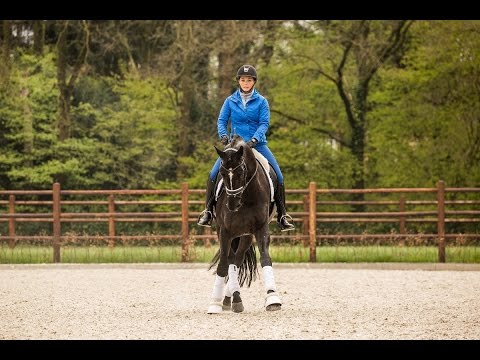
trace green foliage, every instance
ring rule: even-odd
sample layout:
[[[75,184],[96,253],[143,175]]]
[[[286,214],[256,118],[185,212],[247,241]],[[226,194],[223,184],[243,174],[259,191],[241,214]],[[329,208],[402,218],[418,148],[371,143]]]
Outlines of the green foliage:
[[[287,187],[292,188],[305,188],[310,181],[316,181],[319,187],[336,188],[349,188],[353,184],[351,175],[355,162],[349,150],[327,134],[332,134],[338,139],[349,136],[349,129],[342,105],[334,85],[309,69],[309,59],[292,56],[274,58],[275,62],[266,69],[264,76],[269,86],[267,96],[270,102],[272,112],[270,129],[268,134],[269,146],[279,162],[286,179]],[[308,54],[316,50],[320,51],[318,45],[318,38],[310,35],[296,39],[292,44],[291,54]]]
[[[20,52],[17,56],[12,68],[8,90],[0,95],[0,126],[3,130],[0,134],[0,143],[2,147],[2,152],[0,156],[0,186],[17,189],[28,188],[50,188],[53,181],[52,174],[59,165],[51,162],[55,156],[56,131],[55,127],[58,93],[56,86],[55,74],[56,70],[53,54],[47,54],[44,58]]]
[[[118,100],[93,111],[95,118],[94,124],[90,130],[93,141],[87,166],[91,184],[100,187],[110,188],[114,187],[125,188],[153,188],[159,180],[173,179],[174,173],[174,144],[171,140],[175,135],[174,121],[177,114],[171,104],[169,91],[160,79],[143,79],[130,77],[122,81],[118,81],[113,87],[113,93]],[[82,107],[89,113],[93,112],[87,106]]]
[[[92,47],[87,64],[72,88],[70,137],[59,142],[57,67],[55,53],[56,27],[49,27],[42,56],[34,55],[28,45],[12,47],[12,63],[0,93],[0,188],[13,189],[49,188],[55,179],[62,178],[62,188],[177,188],[186,180],[191,188],[203,188],[208,174],[217,156],[213,148],[216,143],[216,119],[222,99],[218,99],[218,68],[214,60],[222,49],[217,44],[198,42],[198,49],[190,49],[199,59],[187,59],[192,68],[183,69],[182,56],[190,52],[182,48],[175,32],[184,27],[172,21],[138,22],[92,21]],[[261,75],[258,88],[269,99],[272,110],[268,141],[285,175],[287,188],[305,188],[310,181],[316,181],[319,187],[349,188],[355,185],[352,176],[361,166],[365,172],[367,187],[433,186],[438,179],[444,179],[448,186],[477,186],[480,182],[480,94],[479,21],[416,21],[410,29],[408,47],[381,67],[370,83],[366,115],[365,163],[360,164],[351,149],[352,130],[336,85],[319,71],[336,76],[336,66],[343,53],[344,45],[361,21],[283,21],[268,36],[268,56],[262,52],[261,42],[247,46],[242,50],[256,63]],[[354,97],[359,78],[356,72],[362,48],[374,50],[385,41],[384,36],[392,21],[368,21],[370,31],[355,56],[348,57],[343,72],[347,94]],[[181,132],[189,131],[188,148],[179,150]],[[268,34],[259,27],[251,32],[252,41]],[[76,46],[69,44],[70,58],[76,59]],[[148,35],[138,37],[137,28],[150,29]],[[190,26],[206,31],[208,27],[192,22]],[[189,107],[181,108],[184,98],[190,98]],[[188,95],[179,84],[190,84]],[[181,78],[187,69],[192,79]],[[197,40],[209,34],[201,33]]]
[[[480,22],[450,21],[435,21],[416,23],[411,50],[405,58],[405,65],[401,68],[389,68],[381,72],[381,83],[372,94],[371,101],[373,109],[370,116],[369,152],[369,183],[375,186],[394,186],[417,187],[434,185],[438,179],[444,179],[449,186],[477,186],[480,181],[480,92],[480,59],[478,55],[480,26]]]
[[[210,171],[218,157],[218,155],[214,148],[214,145],[221,149],[224,146],[217,142],[212,142],[210,139],[202,141],[198,141],[196,152],[191,157],[179,158],[179,163],[189,170],[189,176],[186,180],[191,188],[204,188]]]

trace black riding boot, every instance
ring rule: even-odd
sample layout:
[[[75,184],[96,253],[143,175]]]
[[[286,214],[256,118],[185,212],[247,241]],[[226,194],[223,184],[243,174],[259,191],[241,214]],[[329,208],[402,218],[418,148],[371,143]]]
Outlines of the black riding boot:
[[[288,221],[288,219],[292,220],[291,216],[286,213],[285,198],[285,191],[284,184],[279,184],[275,193],[275,201],[277,208],[277,212],[278,216],[277,219],[278,225],[281,231],[287,231],[295,229],[294,225]]]
[[[207,181],[206,202],[206,207],[204,211],[199,215],[199,218],[197,224],[201,226],[211,227],[213,216],[214,194],[215,181],[211,181],[209,177]]]

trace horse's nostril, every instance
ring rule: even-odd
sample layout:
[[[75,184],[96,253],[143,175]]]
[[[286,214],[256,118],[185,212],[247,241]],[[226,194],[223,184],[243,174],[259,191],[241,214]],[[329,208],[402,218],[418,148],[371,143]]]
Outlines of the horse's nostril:
[[[227,205],[227,209],[231,212],[236,212],[241,208],[242,204],[242,202],[236,202],[229,204],[228,202]]]

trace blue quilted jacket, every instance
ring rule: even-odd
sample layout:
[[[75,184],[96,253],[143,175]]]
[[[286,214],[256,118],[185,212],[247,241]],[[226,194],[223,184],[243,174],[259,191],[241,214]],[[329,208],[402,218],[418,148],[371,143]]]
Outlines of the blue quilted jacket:
[[[233,94],[226,98],[220,112],[217,123],[218,133],[220,138],[226,134],[228,137],[227,127],[230,120],[231,125],[231,133],[240,135],[246,141],[255,138],[258,140],[258,145],[267,144],[266,133],[268,129],[270,120],[270,113],[268,101],[255,89],[251,97],[244,108],[240,94],[239,88]]]

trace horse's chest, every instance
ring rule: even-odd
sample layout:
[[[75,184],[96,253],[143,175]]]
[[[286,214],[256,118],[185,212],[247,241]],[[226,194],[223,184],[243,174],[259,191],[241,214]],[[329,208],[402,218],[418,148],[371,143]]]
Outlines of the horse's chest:
[[[239,236],[245,234],[252,234],[257,226],[258,228],[258,223],[257,219],[253,216],[251,212],[241,211],[236,212],[228,213],[223,217],[223,224],[225,229],[230,232],[235,233]]]

